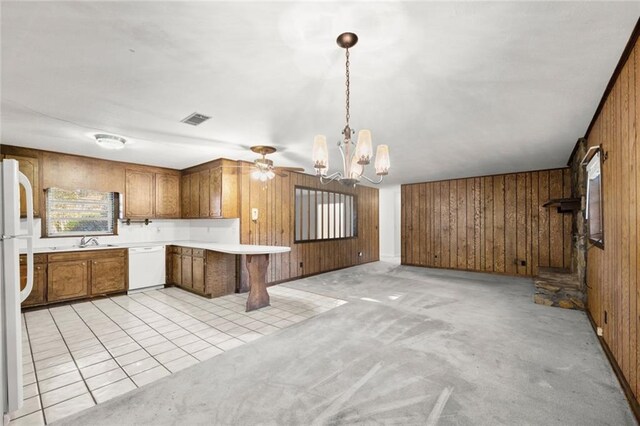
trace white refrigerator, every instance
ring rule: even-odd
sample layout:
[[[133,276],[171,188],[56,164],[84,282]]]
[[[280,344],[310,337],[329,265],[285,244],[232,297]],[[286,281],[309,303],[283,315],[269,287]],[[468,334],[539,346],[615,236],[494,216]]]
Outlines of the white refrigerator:
[[[22,372],[22,353],[21,302],[27,298],[33,286],[33,198],[31,185],[25,175],[19,172],[17,160],[4,160],[0,161],[0,333],[0,368],[1,376],[0,397],[4,421],[6,421],[8,413],[18,410],[23,403]],[[25,289],[20,290],[20,276],[19,253],[21,240],[26,240],[27,256],[27,277]],[[20,186],[24,187],[26,198],[26,229],[22,229],[20,215]]]

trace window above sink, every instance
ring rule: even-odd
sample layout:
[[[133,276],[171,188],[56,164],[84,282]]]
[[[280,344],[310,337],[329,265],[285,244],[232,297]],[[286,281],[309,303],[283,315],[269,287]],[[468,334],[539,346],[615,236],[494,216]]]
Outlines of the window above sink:
[[[118,199],[118,194],[113,192],[104,192],[89,190],[68,190],[57,188],[48,188],[46,192],[46,220],[44,233],[46,237],[92,236],[101,235],[117,235]]]

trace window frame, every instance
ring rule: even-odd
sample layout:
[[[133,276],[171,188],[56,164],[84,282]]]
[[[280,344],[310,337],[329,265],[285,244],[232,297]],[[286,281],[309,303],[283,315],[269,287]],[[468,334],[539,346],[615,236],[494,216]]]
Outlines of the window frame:
[[[293,208],[294,220],[293,234],[294,244],[300,244],[318,242],[323,242],[345,240],[358,239],[358,195],[356,194],[319,188],[315,188],[301,185],[294,185],[293,192],[293,198],[294,204]],[[315,191],[318,193],[335,194],[343,195],[346,197],[352,197],[353,201],[352,215],[353,227],[353,235],[344,237],[322,238],[318,238],[317,231],[315,233],[315,238],[311,239],[303,239],[299,240],[297,237],[297,231],[299,216],[297,213],[297,206],[296,193],[298,189],[302,190]],[[327,195],[327,200],[330,200],[329,195]],[[315,220],[317,230],[317,219],[316,222]]]
[[[592,245],[604,250],[605,233],[604,220],[604,202],[603,179],[603,165],[604,161],[602,148],[598,147],[593,154],[588,159],[584,161],[586,176],[586,195],[584,217],[586,222],[587,234],[588,240]],[[600,232],[596,235],[600,238],[593,238],[591,231],[591,222],[589,218],[590,206],[590,183],[593,179],[590,179],[591,174],[589,169],[596,166],[597,164],[598,172],[597,176],[599,179],[599,194],[600,200],[599,204]],[[592,161],[597,158],[597,162],[592,167]]]
[[[121,216],[121,195],[119,192],[111,191],[102,191],[82,188],[72,189],[50,187],[43,190],[44,205],[41,223],[41,238],[49,238],[53,239],[58,238],[78,238],[84,236],[94,237],[117,236],[119,235],[119,224]],[[114,200],[113,209],[113,233],[96,232],[94,233],[88,232],[80,234],[73,234],[51,235],[47,226],[48,222],[48,202],[49,204],[48,191],[51,189],[60,189],[68,191],[76,191],[83,190],[107,193],[113,193]]]

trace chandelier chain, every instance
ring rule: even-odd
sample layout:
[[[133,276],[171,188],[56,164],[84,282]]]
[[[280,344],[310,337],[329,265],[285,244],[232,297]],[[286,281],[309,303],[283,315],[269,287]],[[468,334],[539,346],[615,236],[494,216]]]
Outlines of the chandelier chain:
[[[346,80],[346,84],[345,82],[346,88],[346,126],[349,127],[350,115],[350,72],[349,68],[350,64],[349,57],[350,57],[350,53],[348,48],[346,48],[346,74],[345,72]],[[350,138],[350,135],[344,135],[348,138]]]

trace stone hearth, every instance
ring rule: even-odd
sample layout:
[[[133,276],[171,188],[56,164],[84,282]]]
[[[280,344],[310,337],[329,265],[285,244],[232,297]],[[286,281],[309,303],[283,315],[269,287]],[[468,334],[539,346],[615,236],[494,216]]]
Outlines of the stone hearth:
[[[585,295],[578,274],[559,268],[540,268],[538,276],[534,279],[536,290],[534,297],[534,302],[542,305],[559,307],[567,309],[572,309],[585,310]]]

